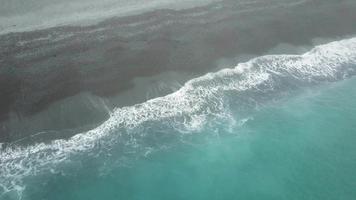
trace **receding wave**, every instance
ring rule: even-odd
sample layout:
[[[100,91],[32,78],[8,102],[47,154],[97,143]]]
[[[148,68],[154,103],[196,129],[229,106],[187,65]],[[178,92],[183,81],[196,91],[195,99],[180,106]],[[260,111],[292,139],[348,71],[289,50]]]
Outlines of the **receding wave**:
[[[145,147],[140,146],[143,139],[151,137],[150,126],[161,126],[168,127],[183,135],[202,129],[213,119],[230,118],[230,107],[231,102],[242,105],[244,100],[260,101],[272,95],[278,94],[288,90],[326,82],[341,80],[356,74],[356,37],[318,46],[303,55],[271,55],[258,57],[247,62],[239,64],[234,68],[224,69],[215,73],[210,73],[198,78],[188,81],[181,89],[167,96],[156,98],[134,106],[118,108],[112,113],[110,118],[98,127],[90,131],[78,134],[67,140],[56,140],[47,144],[43,143],[25,147],[13,147],[3,148],[0,154],[0,193],[23,190],[24,178],[55,170],[56,166],[70,162],[78,155],[95,156],[97,151],[109,151],[114,148],[119,148],[123,151],[135,149],[147,150],[152,149],[153,144],[148,143]],[[238,97],[239,102],[231,101],[232,97]],[[248,99],[243,97],[249,95]]]

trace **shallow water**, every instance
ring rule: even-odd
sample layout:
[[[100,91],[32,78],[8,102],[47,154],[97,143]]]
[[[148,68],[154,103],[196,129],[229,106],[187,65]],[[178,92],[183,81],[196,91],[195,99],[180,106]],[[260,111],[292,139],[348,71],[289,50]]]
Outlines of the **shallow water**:
[[[27,200],[52,199],[232,199],[355,199],[356,174],[354,170],[356,166],[354,142],[356,138],[356,101],[355,76],[356,58],[356,38],[351,38],[318,46],[302,55],[276,55],[259,57],[238,65],[234,68],[221,70],[189,81],[180,89],[169,95],[153,99],[141,104],[116,109],[107,121],[91,131],[80,133],[66,140],[59,140],[22,147],[14,147],[2,148],[0,154],[0,199],[23,199]]]
[[[302,92],[293,96],[266,106],[255,112],[243,126],[236,126],[231,130],[219,129],[218,135],[206,139],[200,144],[191,144],[183,143],[171,149],[154,153],[132,163],[128,166],[116,167],[112,170],[99,176],[91,172],[91,166],[83,166],[83,171],[67,175],[53,175],[47,176],[31,185],[32,193],[24,193],[24,199],[156,199],[324,199],[356,199],[356,172],[356,149],[354,143],[356,139],[356,91],[355,86],[356,78],[338,83],[328,84]],[[205,130],[200,134],[207,135],[213,135]]]

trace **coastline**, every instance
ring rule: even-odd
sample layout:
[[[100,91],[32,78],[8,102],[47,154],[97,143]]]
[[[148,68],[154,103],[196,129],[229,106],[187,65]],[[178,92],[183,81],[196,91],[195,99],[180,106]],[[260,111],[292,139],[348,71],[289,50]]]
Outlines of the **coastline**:
[[[309,3],[298,5],[287,10],[276,8],[238,13],[232,12],[235,8],[224,7],[217,9],[213,6],[209,6],[178,11],[168,10],[159,10],[136,16],[122,18],[110,19],[96,25],[85,27],[58,27],[30,32],[0,35],[0,66],[0,90],[2,99],[0,103],[0,142],[10,142],[38,132],[42,127],[59,132],[50,139],[63,138],[61,131],[69,128],[74,130],[100,123],[108,117],[108,111],[100,107],[96,111],[91,104],[74,111],[69,105],[69,113],[58,107],[72,101],[73,108],[80,104],[86,95],[89,99],[108,101],[109,109],[142,102],[147,100],[147,95],[143,92],[133,96],[127,96],[125,102],[120,103],[121,95],[133,90],[145,91],[147,87],[156,88],[158,84],[147,85],[147,81],[133,81],[139,77],[159,83],[166,76],[155,76],[172,71],[180,76],[180,84],[192,78],[211,71],[219,67],[225,68],[234,66],[241,55],[253,55],[253,57],[270,53],[277,45],[284,44],[307,48],[313,45],[312,38],[338,38],[353,34],[356,30],[352,24],[356,19],[356,14],[352,13],[356,6],[345,1],[337,5],[329,2],[315,5]],[[68,127],[65,121],[72,121],[70,117],[74,113],[88,114],[90,120],[79,120]],[[31,116],[38,116],[36,121],[41,121],[46,111],[54,117],[43,124],[32,123]],[[10,132],[20,124],[24,124],[22,129],[33,133],[24,133],[20,131]],[[154,93],[150,98],[170,93],[169,89]],[[343,16],[331,15],[335,8],[343,11]],[[297,9],[307,9],[306,13],[300,14]],[[328,20],[327,28],[321,21]],[[313,9],[318,7],[319,13],[315,14]],[[199,10],[200,16],[191,16]],[[29,118],[31,126],[24,123]],[[288,46],[280,47],[285,51]],[[233,66],[225,66],[232,62]],[[225,15],[219,14],[225,10]],[[12,119],[9,115],[16,115]],[[63,123],[57,122],[64,119]]]

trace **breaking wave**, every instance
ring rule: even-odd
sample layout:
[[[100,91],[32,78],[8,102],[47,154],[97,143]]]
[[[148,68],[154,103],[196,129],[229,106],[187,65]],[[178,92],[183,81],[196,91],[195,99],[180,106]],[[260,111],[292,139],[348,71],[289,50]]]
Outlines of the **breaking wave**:
[[[189,134],[200,130],[216,119],[232,120],[231,110],[237,111],[234,107],[243,107],[246,101],[257,103],[262,102],[286,91],[325,82],[341,80],[356,74],[356,38],[351,38],[318,46],[303,55],[271,55],[258,57],[247,62],[239,64],[234,68],[224,69],[215,73],[210,73],[189,81],[179,90],[166,96],[153,99],[141,104],[116,109],[108,120],[96,128],[87,132],[78,134],[67,140],[56,140],[47,144],[42,143],[26,147],[10,147],[1,149],[0,156],[0,195],[15,191],[21,193],[25,185],[24,178],[38,175],[42,173],[55,171],[58,166],[69,163],[80,155],[90,156],[94,157],[101,153],[109,152],[113,150],[123,152],[127,151],[148,152],[155,148],[154,138],[162,137],[166,138]],[[174,135],[163,130],[173,130],[178,133]],[[151,131],[153,129],[158,130],[160,126],[162,133]]]

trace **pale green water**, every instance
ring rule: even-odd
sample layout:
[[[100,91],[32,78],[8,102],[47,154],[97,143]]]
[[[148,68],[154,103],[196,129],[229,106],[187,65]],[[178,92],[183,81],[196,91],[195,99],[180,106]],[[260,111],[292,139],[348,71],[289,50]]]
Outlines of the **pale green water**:
[[[311,89],[271,105],[265,107],[253,114],[252,118],[241,127],[234,128],[231,135],[211,138],[199,145],[184,145],[150,154],[148,157],[139,159],[126,167],[117,167],[104,175],[100,176],[90,172],[92,166],[86,166],[79,172],[63,175],[49,175],[44,182],[38,181],[28,188],[30,192],[24,192],[24,199],[92,200],[103,199],[108,200],[121,199],[128,200],[133,199],[137,200],[220,199],[287,199],[291,200],[310,199],[324,200],[329,199],[356,199],[356,78]]]

